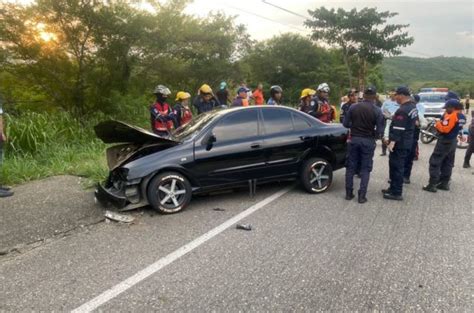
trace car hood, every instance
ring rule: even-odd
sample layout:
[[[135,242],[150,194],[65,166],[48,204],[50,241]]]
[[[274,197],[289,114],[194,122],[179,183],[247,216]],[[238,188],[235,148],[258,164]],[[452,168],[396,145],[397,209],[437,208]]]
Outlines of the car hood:
[[[139,145],[148,144],[157,144],[176,145],[181,142],[161,137],[153,133],[139,127],[133,126],[119,121],[109,120],[107,121],[101,122],[94,127],[95,132],[98,138],[102,140],[103,142],[108,144],[115,143],[127,143]]]

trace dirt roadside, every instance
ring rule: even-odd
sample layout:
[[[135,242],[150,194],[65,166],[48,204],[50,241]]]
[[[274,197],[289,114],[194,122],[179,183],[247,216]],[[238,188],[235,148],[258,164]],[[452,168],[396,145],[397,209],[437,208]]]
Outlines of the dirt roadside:
[[[33,248],[52,238],[66,235],[74,230],[104,221],[103,208],[94,203],[93,189],[83,189],[82,178],[73,176],[57,176],[24,184],[14,188],[15,196],[0,199],[0,258],[12,252],[20,252],[26,249]]]

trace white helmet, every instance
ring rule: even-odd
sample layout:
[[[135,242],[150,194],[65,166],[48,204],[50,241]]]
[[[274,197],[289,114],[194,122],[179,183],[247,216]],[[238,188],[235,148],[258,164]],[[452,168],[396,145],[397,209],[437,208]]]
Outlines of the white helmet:
[[[161,94],[165,96],[169,96],[171,93],[170,89],[163,85],[157,85],[153,93],[154,94]]]
[[[329,93],[330,91],[329,85],[327,83],[323,83],[319,85],[317,89],[319,91],[320,91],[324,92]]]

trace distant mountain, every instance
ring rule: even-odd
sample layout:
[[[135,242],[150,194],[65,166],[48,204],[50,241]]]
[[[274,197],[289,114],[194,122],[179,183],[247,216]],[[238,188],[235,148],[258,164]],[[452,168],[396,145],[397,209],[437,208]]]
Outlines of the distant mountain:
[[[438,81],[451,82],[474,81],[474,58],[458,57],[445,57],[423,58],[403,57],[396,57],[386,58],[383,62],[382,69],[386,86],[392,86],[402,84],[410,84],[416,82],[425,82]]]

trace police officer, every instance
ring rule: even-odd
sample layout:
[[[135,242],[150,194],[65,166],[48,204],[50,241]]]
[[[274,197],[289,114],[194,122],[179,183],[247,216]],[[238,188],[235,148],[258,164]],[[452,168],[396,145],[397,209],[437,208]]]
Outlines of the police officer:
[[[413,144],[414,132],[418,115],[416,105],[410,95],[409,89],[403,85],[395,90],[395,100],[401,107],[393,115],[389,130],[389,139],[385,142],[390,153],[389,160],[389,165],[390,185],[388,189],[382,190],[383,198],[391,200],[403,200],[402,194],[403,188],[403,180],[405,160]]]
[[[370,176],[373,165],[373,158],[376,145],[375,140],[383,135],[383,115],[381,109],[375,105],[376,93],[375,87],[371,86],[365,89],[363,97],[363,101],[351,106],[347,112],[344,119],[343,124],[346,128],[350,128],[351,136],[348,149],[349,153],[346,168],[346,199],[350,200],[354,198],[353,189],[353,179],[360,163],[360,188],[358,192],[358,202],[363,203],[367,202],[366,194]]]
[[[421,130],[421,126],[425,124],[424,119],[424,106],[418,102],[420,102],[420,96],[414,94],[413,99],[416,105],[418,116],[416,123],[412,145],[405,160],[404,171],[404,184],[410,184],[410,180],[413,164],[415,159],[417,158],[418,144],[419,139]]]
[[[423,187],[423,190],[436,193],[437,189],[444,190],[449,190],[449,184],[455,159],[455,155],[457,144],[457,136],[467,120],[460,109],[460,102],[456,99],[450,99],[446,101],[445,106],[446,110],[441,120],[436,123],[435,127],[439,134],[435,148],[430,158],[429,165],[429,171],[430,177],[429,184]]]

